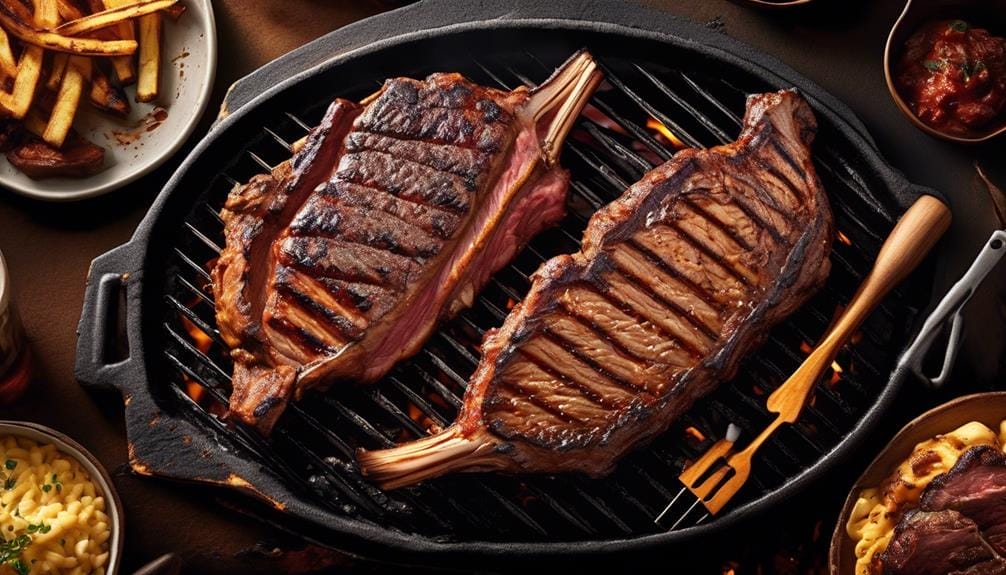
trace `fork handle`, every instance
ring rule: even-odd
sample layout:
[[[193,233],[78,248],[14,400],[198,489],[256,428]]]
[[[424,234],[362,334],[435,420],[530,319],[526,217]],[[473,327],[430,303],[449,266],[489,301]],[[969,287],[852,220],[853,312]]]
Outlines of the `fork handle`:
[[[902,216],[880,249],[873,268],[864,280],[842,315],[824,339],[791,377],[770,396],[767,403],[768,411],[780,414],[783,420],[792,423],[798,418],[809,395],[819,376],[834,359],[839,351],[883,298],[918,265],[949,226],[952,216],[947,205],[933,196],[922,195]]]

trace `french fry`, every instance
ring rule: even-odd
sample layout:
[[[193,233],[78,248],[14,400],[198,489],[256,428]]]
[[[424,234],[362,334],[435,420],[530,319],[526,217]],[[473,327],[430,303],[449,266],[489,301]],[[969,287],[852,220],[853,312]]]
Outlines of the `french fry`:
[[[11,49],[9,38],[4,30],[0,28],[0,70],[9,77],[16,77],[18,70],[18,65]]]
[[[81,18],[62,24],[55,29],[56,33],[68,36],[75,36],[117,24],[124,21],[143,16],[154,14],[175,4],[179,0],[139,0],[139,1],[85,16]]]
[[[155,100],[158,96],[161,61],[161,46],[162,18],[161,14],[155,13],[143,16],[138,19],[139,37],[138,79],[136,101],[141,102],[149,102]]]
[[[36,109],[31,109],[22,120],[24,128],[31,133],[41,138],[46,130],[47,125],[47,121],[42,115],[40,111]]]
[[[0,5],[0,24],[8,33],[30,45],[59,52],[63,52],[80,55],[109,56],[118,56],[131,55],[137,51],[137,42],[132,40],[120,40],[108,41],[86,38],[72,38],[53,32],[46,31],[43,27],[35,27],[18,18],[16,10],[12,10],[10,6],[19,5],[18,0],[4,0]],[[55,27],[55,23],[48,27]]]
[[[121,89],[111,84],[107,76],[100,66],[92,62],[91,89],[88,97],[92,105],[101,110],[114,115],[122,117],[128,116],[130,109],[129,101]]]
[[[44,52],[41,47],[33,45],[26,47],[23,51],[14,83],[13,91],[9,94],[0,90],[0,106],[6,109],[13,118],[18,119],[23,118],[32,104],[39,78],[41,74]],[[58,22],[59,17],[55,0],[35,0],[35,12],[33,16],[33,24],[42,29],[54,27]]]
[[[136,71],[133,58],[128,56],[110,58],[118,84],[123,86],[132,84],[136,82]],[[119,39],[128,40],[135,40],[135,25],[133,20],[129,20],[120,23],[114,28],[115,34]],[[97,3],[102,5],[104,9],[116,8],[128,4],[129,0],[89,0],[92,4]],[[92,6],[92,12],[100,11]],[[177,4],[171,8],[182,5]]]
[[[83,89],[91,74],[91,58],[80,56],[71,56],[68,61],[59,92],[47,125],[42,138],[50,145],[56,148],[61,148],[70,130],[78,108]]]
[[[72,21],[83,17],[84,13],[70,0],[57,0],[57,8],[60,18],[64,21]]]
[[[59,88],[66,68],[67,62],[70,56],[65,53],[55,53],[53,56],[50,70],[50,74],[46,82],[46,87],[48,90],[55,91]]]

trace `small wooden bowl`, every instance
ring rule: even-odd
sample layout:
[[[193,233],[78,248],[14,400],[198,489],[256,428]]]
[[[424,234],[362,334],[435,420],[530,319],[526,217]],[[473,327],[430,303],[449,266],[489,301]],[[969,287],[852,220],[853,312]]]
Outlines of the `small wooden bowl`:
[[[976,131],[968,135],[951,134],[937,129],[920,120],[901,95],[895,83],[893,68],[900,58],[902,49],[908,38],[922,26],[935,20],[962,19],[974,26],[987,29],[994,35],[1006,37],[1006,0],[907,0],[904,10],[890,31],[884,53],[884,71],[887,85],[892,98],[903,114],[920,129],[934,136],[954,142],[971,144],[983,142],[1006,133],[1006,109],[1001,113],[1001,117],[992,125],[981,131]]]
[[[895,468],[907,459],[917,444],[955,429],[969,422],[978,421],[997,431],[1006,416],[1006,392],[989,392],[961,397],[930,410],[907,424],[876,457],[856,482],[849,494],[842,509],[830,544],[829,563],[831,575],[853,575],[855,564],[855,542],[846,532],[846,524],[862,489],[877,486],[887,478]]]

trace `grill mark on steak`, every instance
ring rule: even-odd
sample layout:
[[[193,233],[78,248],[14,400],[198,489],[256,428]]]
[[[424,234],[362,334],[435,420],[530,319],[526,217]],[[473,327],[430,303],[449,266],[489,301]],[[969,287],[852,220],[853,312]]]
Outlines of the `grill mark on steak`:
[[[663,320],[658,313],[644,311],[645,296],[632,289],[628,284],[622,284],[628,292],[615,289],[609,290],[598,290],[597,292],[613,308],[623,313],[641,327],[650,327],[666,337],[667,341],[675,343],[693,357],[701,357],[704,350],[699,343],[693,341],[690,334],[683,334]],[[605,283],[611,288],[615,288],[611,277],[619,274],[607,274],[604,279]],[[652,362],[655,358],[651,356],[639,356],[642,362]]]
[[[347,139],[347,150],[351,152],[372,151],[383,152],[395,157],[403,158],[439,171],[448,172],[463,178],[467,181],[477,182],[480,175],[489,168],[491,156],[475,150],[450,144],[435,144],[409,138],[402,138],[389,135],[359,131],[350,134]]]
[[[559,297],[559,303],[566,316],[572,319],[595,334],[599,338],[612,346],[622,355],[637,363],[646,361],[646,357],[639,355],[630,349],[611,331],[601,326],[578,309],[576,305],[568,300],[569,289]],[[604,298],[592,289],[586,288],[581,294],[588,293]],[[613,313],[619,311],[609,306],[608,306]],[[630,323],[623,320],[623,324]]]
[[[657,223],[650,229],[655,231],[660,228],[667,229],[703,254],[707,260],[712,262],[721,269],[730,275],[745,287],[750,287],[752,283],[752,278],[756,277],[756,273],[744,267],[730,265],[714,247],[709,245],[690,230],[686,229],[674,220],[665,220]]]
[[[735,205],[744,217],[754,222],[760,231],[768,234],[777,245],[784,248],[789,248],[791,245],[775,226],[766,221],[758,209],[770,210],[770,207],[762,204],[757,207],[750,205],[747,200],[740,197],[730,197],[730,204]]]
[[[327,238],[365,245],[377,249],[386,250],[401,256],[425,259],[435,255],[442,245],[442,241],[429,235],[422,229],[381,210],[346,205],[334,199],[314,196],[290,226],[290,234],[294,236]]]
[[[319,196],[326,198],[336,198],[347,205],[373,207],[391,215],[405,222],[411,222],[426,232],[442,240],[449,239],[457,229],[461,219],[458,214],[408,198],[402,198],[380,189],[341,181],[330,184]]]
[[[642,245],[634,238],[629,238],[624,245],[630,249],[624,251],[628,257],[634,252],[638,252],[648,262],[660,271],[678,281],[705,303],[718,314],[723,311],[722,305],[716,305],[722,303],[711,292],[664,260],[646,246]]]
[[[558,374],[561,380],[576,382],[579,387],[591,388],[594,383],[608,387],[616,387],[634,393],[645,391],[645,385],[634,383],[612,373],[610,378],[607,374],[611,371],[594,368],[595,364],[582,354],[574,355],[556,342],[547,337],[540,337],[536,336],[525,345],[513,351],[530,359],[546,372]],[[555,360],[562,359],[562,363]],[[597,393],[604,391],[599,389]]]
[[[610,409],[618,404],[607,400],[603,395],[607,390],[597,390],[591,385],[600,385],[596,382],[588,381],[581,381],[572,378],[556,369],[552,365],[533,354],[529,354],[524,348],[513,351],[525,358],[538,369],[553,379],[578,390],[583,397],[601,406]],[[625,388],[636,392],[637,388],[624,382],[618,382],[624,384]],[[564,351],[560,344],[554,344]]]
[[[528,397],[528,403],[539,409],[548,417],[554,418],[563,423],[567,423],[571,424],[578,423],[582,424],[587,420],[578,417],[565,410],[559,405],[553,405],[550,401],[540,398],[537,394],[538,391],[529,383],[520,383],[512,378],[514,374],[508,373],[501,376],[500,381],[502,386],[524,397]]]
[[[497,104],[497,111],[489,114],[475,108],[476,102],[472,102],[471,93],[462,98],[445,99],[435,95],[437,87],[446,82],[456,84],[464,79],[458,74],[435,74],[427,78],[428,89],[417,80],[398,78],[387,81],[382,91],[375,101],[369,105],[358,121],[358,127],[364,131],[402,138],[416,139],[439,144],[451,144],[489,153],[499,151],[505,138],[506,127],[512,120],[512,115]],[[485,88],[479,88],[490,96],[482,99],[507,101],[513,94]]]
[[[698,329],[709,339],[714,341],[718,338],[720,326],[718,314],[713,309],[713,316],[716,321],[716,326],[708,325],[694,310],[690,311],[663,293],[667,286],[660,285],[660,281],[648,284],[645,278],[639,275],[618,258],[612,256],[611,260],[615,269],[622,277],[631,282],[641,290],[647,292],[661,304]],[[678,293],[687,296],[691,294],[682,294]]]
[[[308,238],[293,236],[285,239],[279,246],[279,261],[315,277],[327,277],[367,284],[384,285],[400,290],[404,288],[411,275],[418,271],[419,264],[410,258],[396,255],[390,252],[358,244],[318,237]]]
[[[639,380],[639,374],[642,370],[640,364],[619,351],[615,343],[608,339],[590,340],[586,337],[593,333],[587,325],[564,314],[553,320],[552,326],[542,330],[543,336],[559,347],[564,352],[572,356],[613,384],[592,392],[600,394],[599,400],[603,400],[603,393],[614,394],[621,397],[622,393],[632,395],[646,390],[646,383]],[[599,355],[603,355],[607,365],[603,365],[600,359],[592,356],[587,349],[582,349],[571,339],[578,329],[587,333],[580,333],[579,341],[591,341],[592,345],[591,349]],[[607,349],[601,350],[602,345]]]
[[[654,238],[651,233],[639,233],[634,236],[632,246],[643,251],[664,262],[669,267],[682,276],[687,277],[715,301],[722,304],[736,300],[736,294],[745,292],[744,283],[701,250],[685,240],[682,234],[668,234],[674,237]],[[679,246],[680,253],[667,254],[672,260],[665,260],[660,252],[665,250],[665,245],[674,242],[675,236],[680,239]],[[719,284],[711,279],[715,277]],[[673,231],[665,226],[667,231]],[[656,230],[645,230],[651,232]]]
[[[357,454],[361,471],[384,488],[396,488],[450,472],[496,470],[524,473],[582,472],[595,476],[609,472],[619,458],[665,431],[701,397],[735,374],[743,357],[765,339],[766,332],[810,298],[826,281],[833,230],[828,200],[814,172],[810,146],[816,124],[809,106],[793,91],[750,96],[740,137],[735,142],[706,150],[684,150],[645,175],[619,198],[590,217],[579,252],[546,261],[533,276],[530,291],[482,346],[482,358],[465,391],[461,412],[453,425],[428,438],[401,447]],[[603,397],[606,387],[617,385],[564,348],[572,346],[610,370],[642,384],[621,407],[598,412],[578,409],[581,404],[566,399],[582,393],[555,377],[550,393],[583,423],[523,418],[534,409],[525,395],[500,381],[529,363],[528,354],[577,380],[590,379]],[[672,306],[663,305],[659,296],[667,297],[689,312],[698,296],[707,304],[695,308],[707,327],[719,326],[713,341]],[[740,208],[718,208],[731,203],[720,196],[739,197],[785,240],[778,241]],[[650,293],[629,278],[634,274],[643,286],[669,276],[674,282]],[[713,220],[719,218],[747,242],[735,242]],[[606,362],[605,351],[610,345],[625,360]],[[555,344],[545,330],[560,332],[567,341]],[[794,162],[787,161],[770,142],[776,139]],[[589,284],[615,286],[594,293]],[[561,311],[570,323],[560,325],[556,314]],[[771,211],[777,207],[790,214],[788,219]],[[778,174],[771,173],[764,164],[778,165]],[[620,266],[633,271],[623,276]]]
[[[356,306],[350,302],[340,301],[340,294],[317,280],[295,270],[287,268],[281,268],[277,270],[275,285],[277,292],[289,295],[306,311],[317,314],[339,332],[335,335],[344,341],[359,339],[366,328],[368,323]]]
[[[345,205],[336,200],[313,197],[290,226],[291,235],[302,237],[316,237],[332,239],[388,251],[397,255],[424,260],[436,255],[444,243],[430,236],[419,228],[381,210]]]
[[[341,161],[336,177],[341,180],[386,191],[398,197],[448,210],[457,213],[467,212],[470,207],[470,191],[466,183],[456,176],[447,172],[438,172],[422,165],[404,161],[378,152],[365,152],[356,154],[347,154]]]
[[[683,205],[698,215],[711,224],[720,232],[738,247],[747,251],[754,249],[754,244],[742,235],[738,229],[715,216],[708,210],[704,207],[700,205],[689,196],[683,197]]]

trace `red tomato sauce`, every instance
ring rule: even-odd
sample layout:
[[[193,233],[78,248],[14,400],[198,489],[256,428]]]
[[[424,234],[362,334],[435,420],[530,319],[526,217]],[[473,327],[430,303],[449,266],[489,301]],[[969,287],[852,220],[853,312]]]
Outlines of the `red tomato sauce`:
[[[972,27],[962,20],[943,20],[924,26],[909,38],[896,71],[896,79],[900,93],[920,120],[939,130],[965,136],[981,129],[1002,118],[1006,102],[1006,39],[993,36],[986,30]]]

